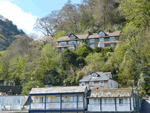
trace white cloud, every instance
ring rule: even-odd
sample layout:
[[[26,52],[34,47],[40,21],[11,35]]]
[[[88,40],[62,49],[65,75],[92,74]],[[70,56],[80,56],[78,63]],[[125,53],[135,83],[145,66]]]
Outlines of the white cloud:
[[[22,29],[28,34],[32,32],[33,32],[33,26],[37,18],[38,17],[34,16],[30,13],[25,12],[19,7],[15,4],[12,4],[10,1],[12,0],[0,0],[0,14],[10,20],[15,24],[16,24],[19,29]]]

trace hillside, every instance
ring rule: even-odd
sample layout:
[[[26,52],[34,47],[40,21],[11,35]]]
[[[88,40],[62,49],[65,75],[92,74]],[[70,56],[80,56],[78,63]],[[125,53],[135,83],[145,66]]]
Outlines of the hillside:
[[[89,72],[100,72],[98,71],[107,72],[112,72],[113,78],[119,83],[119,87],[134,87],[140,90],[140,94],[145,95],[150,95],[150,41],[149,34],[150,5],[150,1],[146,0],[145,1],[139,0],[116,0],[119,2],[114,2],[115,0],[84,0],[84,2],[80,4],[76,5],[69,2],[59,11],[55,11],[44,17],[38,20],[37,19],[36,27],[43,32],[46,37],[44,38],[51,36],[51,38],[43,43],[40,41],[34,41],[29,37],[25,36],[19,36],[7,49],[0,57],[0,78],[7,81],[12,80],[18,85],[22,85],[23,89],[22,94],[28,94],[32,87],[48,85],[59,86],[71,86],[79,84],[79,80]],[[93,33],[101,30],[105,31],[109,29],[114,31],[117,30],[122,30],[121,34],[119,38],[119,42],[115,48],[101,48],[97,47],[93,49],[88,46],[87,44],[83,43],[75,50],[71,50],[67,49],[62,52],[58,51],[55,47],[55,39],[56,39],[62,36],[65,36],[70,33],[82,34],[88,31]]]
[[[21,34],[25,34],[22,30],[18,29],[17,26],[12,23],[13,22],[5,18],[1,15],[0,16],[0,51],[5,50],[13,41],[14,40],[15,40],[14,36],[17,35]]]

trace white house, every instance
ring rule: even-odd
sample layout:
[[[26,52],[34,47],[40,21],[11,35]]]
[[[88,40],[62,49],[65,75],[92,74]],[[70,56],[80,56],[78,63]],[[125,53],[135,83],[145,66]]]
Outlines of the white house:
[[[0,110],[21,110],[21,107],[22,109],[24,105],[28,98],[28,96],[20,95],[11,95],[13,96],[10,95],[8,96],[0,96]]]
[[[141,109],[141,99],[139,99],[138,95],[131,90],[133,89],[125,88],[120,88],[118,89],[102,89],[104,90],[98,89],[93,89],[89,92],[88,97],[89,101],[88,106],[87,113],[96,113],[110,112],[112,113],[117,112],[121,113],[119,112],[127,113],[135,111],[137,112],[138,111]]]

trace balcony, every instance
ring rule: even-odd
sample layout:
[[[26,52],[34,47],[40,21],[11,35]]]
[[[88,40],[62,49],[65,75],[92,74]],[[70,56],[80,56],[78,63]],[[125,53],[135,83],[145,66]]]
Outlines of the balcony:
[[[116,106],[115,103],[107,103],[105,104],[100,104],[102,105],[98,104],[89,104],[88,107],[88,111],[92,112],[93,111],[101,111],[101,110],[106,112],[109,111],[130,111],[130,105],[131,104],[127,103],[122,104],[116,103]]]
[[[83,109],[83,102],[78,102],[78,108],[77,107],[77,102],[62,102],[62,109],[65,109],[63,110],[67,109]],[[46,110],[60,110],[61,108],[61,103],[59,102],[55,102],[57,103],[53,102],[52,103],[50,102],[48,103],[46,103]],[[45,108],[45,103],[31,103],[31,110],[44,110]]]

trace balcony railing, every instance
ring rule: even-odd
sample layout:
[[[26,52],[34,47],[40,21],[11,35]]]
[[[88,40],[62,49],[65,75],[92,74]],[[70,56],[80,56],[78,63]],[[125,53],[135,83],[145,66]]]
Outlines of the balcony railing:
[[[78,108],[77,107],[77,102],[62,102],[62,104],[60,102],[55,102],[57,103],[53,102],[54,103],[49,102],[50,103],[46,103],[46,109],[49,110],[54,110],[67,109],[83,109],[84,107],[83,106],[83,102],[78,102]],[[31,103],[31,109],[45,109],[45,103]],[[61,109],[61,104],[62,106],[62,107]]]
[[[116,103],[116,106],[115,103],[110,103],[102,104],[98,103],[100,104],[88,104],[88,111],[102,111],[100,110],[105,111],[116,111],[114,110],[121,111],[123,110],[130,111],[130,103],[124,103],[122,104]]]

